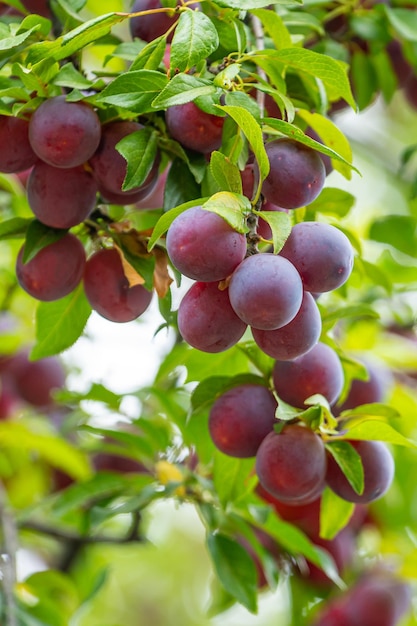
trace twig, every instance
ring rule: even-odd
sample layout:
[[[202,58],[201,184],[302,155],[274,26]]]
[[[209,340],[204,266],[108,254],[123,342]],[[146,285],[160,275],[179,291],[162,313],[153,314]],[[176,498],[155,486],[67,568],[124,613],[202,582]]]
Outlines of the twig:
[[[4,487],[0,481],[0,519],[2,534],[2,541],[0,557],[0,574],[5,606],[5,622],[4,626],[18,626],[14,593],[14,587],[16,580],[16,554],[18,545],[17,536],[17,531],[14,519],[9,509],[8,500]]]
[[[264,33],[263,29],[262,24],[258,17],[251,15],[250,17],[251,21],[252,29],[255,36],[255,40],[256,46],[258,50],[264,50],[265,46],[264,39]],[[265,104],[265,93],[258,89],[256,98],[260,111],[262,118],[264,114]],[[257,72],[260,78],[266,82],[267,80],[266,73],[262,68],[258,67]]]

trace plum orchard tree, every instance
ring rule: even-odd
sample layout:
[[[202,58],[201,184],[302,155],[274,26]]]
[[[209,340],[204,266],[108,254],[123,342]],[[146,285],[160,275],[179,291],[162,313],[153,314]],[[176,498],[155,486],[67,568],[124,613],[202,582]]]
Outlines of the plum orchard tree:
[[[92,579],[86,592],[75,572],[92,544],[145,542],[147,514],[157,500],[170,499],[193,506],[201,518],[214,571],[209,614],[221,613],[235,602],[256,614],[258,596],[282,582],[291,607],[286,624],[301,625],[390,626],[417,623],[410,607],[416,559],[416,459],[415,322],[417,177],[412,178],[416,145],[405,146],[400,173],[403,209],[362,216],[361,227],[355,225],[354,197],[341,184],[358,173],[348,139],[338,126],[338,110],[363,111],[376,100],[384,107],[401,97],[411,120],[417,100],[417,6],[413,0],[343,2],[278,0],[139,0],[120,11],[92,15],[84,0],[8,1],[1,4],[0,28],[1,340],[0,452],[2,549],[0,622],[5,626],[66,626],[83,606],[100,599],[106,577]],[[66,389],[58,355],[77,342],[92,311],[116,324],[157,315],[158,333],[170,329],[175,341],[161,363],[153,384],[135,391],[142,407],[135,417],[123,415],[122,397],[95,381],[84,394]],[[39,551],[45,569],[22,581],[16,579],[16,547]],[[99,401],[124,419],[101,427],[85,409],[82,400]],[[108,623],[127,623],[116,614],[106,616]]]

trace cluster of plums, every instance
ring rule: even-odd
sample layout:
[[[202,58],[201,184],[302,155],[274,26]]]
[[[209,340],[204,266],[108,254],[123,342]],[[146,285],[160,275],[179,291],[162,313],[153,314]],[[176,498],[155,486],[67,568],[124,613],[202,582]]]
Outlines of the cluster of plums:
[[[277,400],[270,389],[262,385],[244,384],[232,388],[218,397],[212,406],[208,422],[210,435],[216,447],[229,456],[240,458],[256,457],[256,473],[263,490],[282,503],[298,506],[307,504],[318,498],[326,485],[347,502],[368,503],[380,498],[388,489],[394,477],[394,464],[391,454],[386,445],[378,441],[349,441],[361,459],[364,475],[364,488],[361,495],[354,490],[331,453],[332,438],[325,443],[322,437],[301,421],[280,422],[276,420]],[[371,368],[369,381],[355,381],[347,399],[341,407],[336,407],[343,385],[343,370],[336,352],[326,344],[319,343],[307,353],[291,361],[276,361],[273,371],[273,388],[279,400],[301,409],[306,408],[306,400],[316,394],[320,394],[332,405],[336,405],[335,411],[359,405],[365,396],[369,402],[380,401],[386,391],[374,381],[379,377]]]
[[[321,318],[315,299],[318,294],[336,289],[348,279],[353,266],[353,249],[346,235],[334,226],[319,222],[305,222],[296,224],[279,254],[264,252],[248,255],[246,236],[235,231],[224,219],[200,206],[195,206],[186,210],[174,219],[167,232],[166,247],[171,262],[182,274],[196,281],[182,299],[178,312],[178,327],[183,338],[192,346],[205,352],[218,352],[231,348],[250,326],[254,340],[265,353],[280,360],[293,359],[309,351],[319,340],[321,333]],[[284,208],[294,208],[312,200],[305,195],[312,193],[309,179],[305,173],[305,154],[309,159],[312,153],[317,157],[320,170],[325,168],[314,150],[294,146],[295,142],[285,139],[277,139],[266,146],[272,146],[270,152],[271,172],[263,186],[267,201]],[[283,166],[287,158],[291,164],[293,175],[304,171],[305,177],[304,185],[298,180],[298,198],[292,198],[294,183]]]
[[[83,281],[85,292],[93,309],[111,321],[123,322],[138,318],[150,304],[152,293],[139,284],[130,285],[124,270],[122,253],[114,247],[98,249],[87,261],[84,247],[79,238],[67,230],[85,221],[95,208],[97,201],[132,204],[150,193],[157,182],[159,157],[142,185],[130,191],[123,191],[122,186],[126,173],[126,161],[116,149],[116,144],[127,135],[144,129],[138,122],[120,121],[102,125],[94,109],[83,102],[67,102],[64,96],[58,96],[44,101],[28,120],[5,116],[0,117],[0,138],[10,149],[1,153],[0,172],[15,173],[31,168],[27,183],[27,195],[30,208],[39,222],[56,231],[55,241],[44,247],[29,259],[25,258],[25,246],[20,249],[16,265],[16,273],[19,284],[33,297],[42,301],[53,301],[68,295]]]

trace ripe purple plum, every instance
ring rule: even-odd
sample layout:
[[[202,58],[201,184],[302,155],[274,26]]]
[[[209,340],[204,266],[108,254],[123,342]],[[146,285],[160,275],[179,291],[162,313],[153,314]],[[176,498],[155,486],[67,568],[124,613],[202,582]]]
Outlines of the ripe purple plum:
[[[139,38],[147,42],[149,42],[165,34],[168,29],[178,20],[178,15],[170,15],[166,12],[158,12],[156,13],[140,16],[132,17],[129,23],[130,31],[132,38]],[[161,9],[163,5],[159,0],[135,0],[131,10],[132,13],[157,9]],[[195,9],[200,7],[200,3],[196,2],[189,8]],[[173,35],[172,33],[167,37],[167,41],[171,41]]]
[[[13,370],[15,389],[19,397],[27,403],[35,407],[42,408],[46,408],[50,407],[54,404],[53,391],[60,389],[64,386],[66,377],[64,369],[60,360],[56,357],[49,357],[36,361],[30,361],[26,352],[19,355],[17,366],[15,365]]]
[[[367,574],[358,581],[349,594],[351,602],[347,605],[347,611],[352,623],[367,626],[395,626],[398,622],[409,609],[411,602],[411,590],[409,585],[389,572],[375,571]]]
[[[205,282],[218,281],[227,278],[242,261],[246,253],[246,237],[242,234],[237,232],[219,215],[196,206],[186,210],[174,219],[168,230],[166,240],[167,251],[173,265],[183,274],[192,279]]]
[[[274,358],[282,361],[294,359],[306,353],[316,345],[320,337],[322,326],[320,312],[312,295],[308,292],[304,292],[302,302],[299,310],[293,319],[287,324],[279,329],[271,330],[263,330],[252,328],[252,334],[255,341],[262,351]]]
[[[292,230],[280,253],[284,257],[291,261],[297,269],[302,279],[305,290],[315,293],[320,293],[334,290],[344,284],[351,274],[354,258],[352,246],[345,234],[335,227],[328,224],[317,222],[303,222],[295,225]]]
[[[225,118],[207,113],[203,111],[193,102],[177,105],[169,108],[166,112],[166,122],[169,133],[171,137],[177,140],[182,146],[191,150],[205,154],[210,153],[220,147],[222,138],[222,132]]]
[[[305,407],[305,400],[316,394],[320,394],[326,398],[329,404],[333,404],[339,396],[343,388],[344,376],[342,365],[336,352],[326,344],[319,342],[307,353],[291,361],[276,361],[273,371],[273,380],[277,394],[283,401],[295,407],[301,408]]]
[[[51,301],[59,299],[71,293],[78,285],[82,278],[86,259],[84,248],[81,243],[74,235],[67,233],[63,237],[41,249],[30,261],[23,263],[24,245],[20,249],[16,264],[16,276],[21,287],[34,298],[43,301]]]
[[[310,204],[318,196],[322,189],[325,181],[326,173],[323,162],[318,152],[298,142],[288,139],[276,139],[265,145],[270,164],[270,171],[262,186],[262,192],[267,200],[285,209],[293,209]]]
[[[17,173],[23,171],[32,167],[38,159],[29,142],[29,121],[12,116],[0,115],[0,144],[2,148],[0,152],[0,172],[7,173]]]
[[[236,344],[243,335],[247,326],[236,314],[231,307],[227,289],[223,290],[219,289],[217,282],[206,283],[202,282],[195,282],[183,298],[178,308],[178,328],[184,340],[193,347],[204,352],[215,353],[224,351]]]
[[[330,453],[328,453],[328,464],[326,476],[326,481],[330,488],[338,495],[345,500],[356,503],[368,503],[378,499],[386,493],[390,486],[394,477],[395,467],[392,455],[384,443],[377,441],[349,441],[360,456],[362,462],[364,475],[364,490],[362,494],[358,494],[352,487],[336,461]]]
[[[284,427],[280,433],[274,432],[267,435],[259,447],[256,457],[256,470],[261,486],[273,496],[285,503],[307,504],[314,501],[321,493],[325,485],[326,463],[326,454],[324,444],[321,438],[308,428],[295,423]]]
[[[104,248],[97,251],[87,260],[84,273],[84,289],[91,306],[99,315],[113,322],[127,322],[138,318],[149,307],[153,293],[139,284],[131,286],[124,270],[120,253],[114,248]]]
[[[130,121],[119,121],[109,123],[103,126],[100,143],[96,151],[89,161],[98,184],[101,195],[107,200],[119,204],[131,204],[141,199],[151,192],[157,181],[159,164],[160,159],[158,154],[143,184],[128,191],[122,191],[122,187],[127,171],[127,160],[116,150],[116,145],[125,137],[133,133],[144,130],[144,126],[136,122]]]
[[[229,287],[229,294],[231,305],[239,317],[248,324],[257,329],[268,330],[276,329],[286,325],[295,317],[302,303],[303,293],[301,278],[293,265],[283,257],[267,253],[259,253],[244,259],[232,274]]]
[[[55,168],[40,160],[33,168],[28,180],[27,190],[28,202],[35,216],[45,225],[55,228],[68,229],[84,221],[95,207],[97,190],[97,185],[91,173],[81,166],[74,168]]]
[[[164,205],[164,196],[166,181],[169,169],[168,166],[157,178],[155,182],[155,186],[148,192],[144,198],[142,198],[135,203],[136,208],[141,209],[145,209],[162,208]]]
[[[409,611],[411,603],[411,590],[409,585],[404,581],[398,578],[388,571],[372,571],[364,574],[347,593],[330,601],[320,613],[314,622],[314,626],[396,626],[401,618]]]
[[[378,363],[371,363],[368,359],[365,363],[368,373],[368,380],[353,379],[347,396],[341,405],[337,407],[337,411],[341,412],[345,410],[353,409],[358,406],[370,403],[379,403],[384,401],[392,386],[393,382],[392,376],[389,370],[385,367]]]
[[[99,118],[91,106],[82,102],[67,102],[64,96],[58,96],[44,101],[32,115],[29,125],[29,139],[32,149],[41,160],[55,167],[72,168],[83,164],[93,155],[99,145],[101,133],[101,126]]]
[[[273,429],[277,403],[271,392],[264,386],[253,384],[242,384],[227,391],[216,399],[210,411],[208,424],[211,437],[216,447],[226,455],[239,458],[247,458],[255,456],[259,447],[263,440]]]
[[[322,153],[318,153],[325,167],[326,175],[327,177],[334,169],[332,164],[331,159],[328,155]],[[316,131],[310,127],[306,129],[305,134],[314,140],[318,142],[323,144],[322,140]]]

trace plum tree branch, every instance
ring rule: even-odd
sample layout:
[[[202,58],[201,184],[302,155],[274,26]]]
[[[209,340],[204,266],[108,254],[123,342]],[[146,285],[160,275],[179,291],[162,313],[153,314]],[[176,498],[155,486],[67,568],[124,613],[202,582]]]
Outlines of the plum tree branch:
[[[258,50],[262,50],[265,48],[264,37],[264,33],[261,21],[254,15],[250,16],[252,28],[255,38],[256,46]],[[265,104],[265,93],[258,89],[256,98],[261,114],[262,118],[264,114]],[[258,67],[257,72],[260,78],[265,81],[267,80],[266,73],[262,68]]]
[[[16,580],[16,555],[18,543],[17,538],[17,531],[14,519],[9,508],[7,495],[2,484],[0,482],[0,519],[2,534],[2,541],[0,559],[0,573],[2,585],[5,607],[5,621],[4,626],[18,626],[14,593],[14,587]]]

